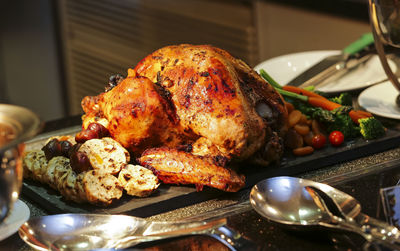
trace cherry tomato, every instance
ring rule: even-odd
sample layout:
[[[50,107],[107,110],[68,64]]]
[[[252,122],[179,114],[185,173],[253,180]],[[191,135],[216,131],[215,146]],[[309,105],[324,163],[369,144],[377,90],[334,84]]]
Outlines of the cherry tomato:
[[[312,141],[312,145],[314,149],[319,149],[325,146],[326,142],[326,137],[322,134],[315,134],[317,135],[313,136]]]
[[[332,131],[329,136],[330,143],[334,146],[339,146],[343,143],[344,139],[344,136],[342,132],[338,131]]]

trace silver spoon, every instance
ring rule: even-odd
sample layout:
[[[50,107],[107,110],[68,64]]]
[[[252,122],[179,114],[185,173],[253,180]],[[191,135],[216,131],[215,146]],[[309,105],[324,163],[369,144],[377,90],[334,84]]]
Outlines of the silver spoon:
[[[261,181],[252,188],[250,196],[250,201],[252,206],[259,214],[268,219],[278,223],[284,224],[296,229],[305,227],[318,228],[323,227],[338,230],[350,231],[359,234],[369,243],[377,243],[396,250],[400,249],[400,233],[398,229],[383,222],[361,213],[361,207],[358,201],[349,195],[334,188],[328,185],[299,178],[282,176],[268,179]]]
[[[245,239],[239,234],[225,225],[226,218],[208,221],[188,222],[153,222],[137,217],[122,215],[82,214],[59,214],[32,218],[20,227],[19,232],[20,237],[28,244],[34,248],[40,250],[81,250],[104,249],[118,249],[131,247],[140,243],[145,242],[187,235],[205,234],[214,237],[226,245],[232,250],[246,250],[254,247],[253,243]]]

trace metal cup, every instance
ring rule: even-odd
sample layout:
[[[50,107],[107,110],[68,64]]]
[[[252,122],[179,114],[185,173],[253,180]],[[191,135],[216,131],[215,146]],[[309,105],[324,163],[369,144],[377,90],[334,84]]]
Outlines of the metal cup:
[[[400,48],[400,0],[369,0],[369,12],[372,31],[374,35],[375,46],[382,65],[385,72],[391,82],[398,91],[400,91],[400,84],[398,79],[389,66],[385,50],[388,46]]]
[[[22,183],[23,174],[22,159],[22,155],[24,148],[24,142],[38,133],[42,127],[42,123],[38,116],[28,109],[19,106],[4,104],[0,104],[0,170],[0,224],[8,216],[18,198]],[[13,137],[9,137],[11,133]]]

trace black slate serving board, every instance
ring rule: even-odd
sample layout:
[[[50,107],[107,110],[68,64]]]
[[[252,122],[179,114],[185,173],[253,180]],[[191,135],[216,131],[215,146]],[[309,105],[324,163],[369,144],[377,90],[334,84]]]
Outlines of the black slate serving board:
[[[194,186],[162,185],[155,194],[147,198],[135,198],[124,194],[120,201],[106,208],[102,208],[97,206],[86,204],[78,204],[64,200],[58,193],[47,186],[34,181],[24,180],[22,191],[22,196],[25,196],[36,202],[50,213],[94,213],[117,214],[126,214],[143,217],[146,217],[180,208],[221,196],[224,193],[215,189],[205,187],[203,191],[197,192]],[[384,137],[374,140],[367,141],[361,138],[349,141],[339,147],[328,146],[322,149],[316,151],[311,155],[300,157],[295,157],[289,153],[284,156],[281,163],[278,165],[266,167],[259,167],[244,163],[241,166],[241,170],[246,176],[246,189],[250,188],[259,181],[269,177],[284,175],[294,176],[334,164],[373,154],[400,146],[400,130],[396,128],[392,129],[388,129]],[[63,135],[73,132],[78,127],[72,127],[40,135],[26,144],[29,147],[44,141],[48,136],[55,135]]]

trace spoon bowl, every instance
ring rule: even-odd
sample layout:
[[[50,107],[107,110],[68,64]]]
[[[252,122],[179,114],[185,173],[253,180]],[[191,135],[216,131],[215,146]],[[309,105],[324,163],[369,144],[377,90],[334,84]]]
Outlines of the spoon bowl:
[[[251,205],[258,213],[266,218],[276,222],[291,226],[319,226],[321,222],[326,221],[327,217],[326,213],[322,207],[317,204],[306,187],[313,187],[323,191],[329,196],[334,197],[337,204],[345,214],[351,217],[357,215],[361,210],[358,201],[346,194],[325,184],[315,182],[308,180],[292,177],[282,176],[264,180],[255,185],[251,191],[250,198]]]
[[[233,250],[246,249],[250,250],[254,249],[254,244],[250,241],[240,236],[240,234],[226,226],[226,218],[212,219],[205,221],[183,222],[164,222],[148,221],[142,218],[124,215],[82,214],[59,214],[32,218],[20,227],[19,232],[20,237],[28,244],[32,247],[38,250],[83,250],[106,249],[117,249],[131,247],[139,243],[188,235],[203,234],[208,235],[215,238],[223,243]]]
[[[56,248],[66,249],[66,247],[76,250],[86,250],[95,248],[108,247],[112,246],[115,240],[120,240],[126,237],[127,233],[131,233],[142,234],[146,229],[146,221],[140,218],[121,215],[107,215],[85,214],[60,214],[56,215],[46,216],[31,219],[21,226],[19,233],[22,239],[35,248],[44,250]]]
[[[375,242],[387,247],[398,249],[400,242],[400,231],[396,228],[378,220],[361,213],[361,205],[355,198],[343,192],[328,185],[304,179],[293,177],[282,176],[264,180],[255,185],[252,189],[250,195],[250,202],[255,211],[264,217],[272,221],[294,228],[327,228],[339,231],[346,231],[355,233],[360,235],[369,243]]]
[[[318,207],[314,202],[309,193],[303,188],[304,186],[303,181],[296,182],[290,177],[281,177],[277,178],[271,178],[259,183],[255,186],[253,188],[250,195],[250,202],[254,209],[261,215],[266,218],[276,222],[291,226],[295,226],[310,225],[314,226],[318,225],[323,216],[320,212]]]

